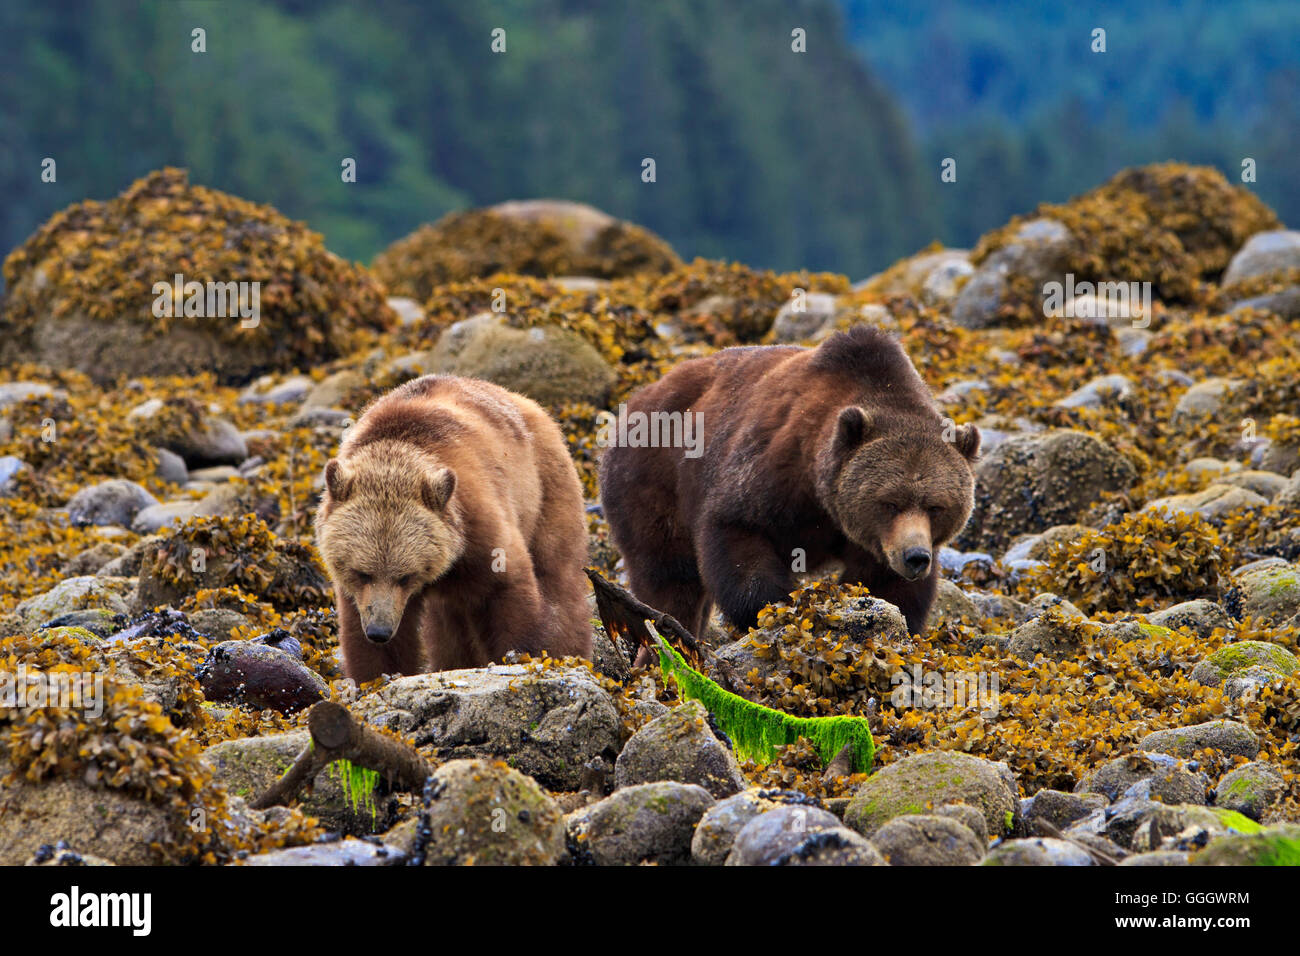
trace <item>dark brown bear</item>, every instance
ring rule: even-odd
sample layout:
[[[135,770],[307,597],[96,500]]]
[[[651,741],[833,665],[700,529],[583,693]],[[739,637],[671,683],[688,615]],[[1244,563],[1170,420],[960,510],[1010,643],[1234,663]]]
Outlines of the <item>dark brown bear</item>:
[[[587,535],[581,486],[560,429],[537,403],[487,382],[432,374],[406,383],[374,402],[346,434],[338,455],[325,468],[326,489],[316,519],[317,547],[334,583],[345,674],[361,683],[385,673],[406,674],[486,665],[512,650],[591,657],[588,586],[583,570],[587,551]]]
[[[696,635],[703,634],[714,602],[736,627],[750,628],[763,606],[787,600],[797,572],[839,561],[844,582],[865,584],[873,594],[900,607],[912,632],[922,631],[938,584],[936,549],[959,532],[974,506],[972,464],[979,452],[980,434],[974,425],[955,426],[941,418],[929,390],[900,346],[879,329],[859,327],[831,337],[814,350],[785,346],[732,348],[678,365],[660,381],[633,394],[622,417],[639,427],[624,427],[601,463],[602,502],[617,546],[623,554],[632,590],[642,601],[677,618]],[[703,434],[702,444],[685,448],[664,430],[680,421],[694,421]]]

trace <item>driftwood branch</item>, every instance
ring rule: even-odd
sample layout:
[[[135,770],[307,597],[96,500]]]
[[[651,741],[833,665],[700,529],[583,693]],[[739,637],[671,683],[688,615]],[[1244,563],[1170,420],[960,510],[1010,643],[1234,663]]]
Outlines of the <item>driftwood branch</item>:
[[[603,625],[610,638],[623,637],[632,646],[653,655],[652,659],[658,660],[658,645],[645,624],[648,619],[678,650],[693,667],[699,668],[702,655],[708,652],[683,625],[670,615],[660,612],[641,602],[627,591],[604,578],[595,568],[585,568],[595,593],[597,609]]]
[[[380,773],[392,787],[405,790],[419,790],[433,770],[427,762],[413,747],[357,721],[343,705],[329,701],[323,701],[316,704],[309,713],[307,722],[312,741],[298,756],[288,771],[250,806],[254,809],[263,809],[288,802],[324,768],[336,760],[346,760],[355,765]]]

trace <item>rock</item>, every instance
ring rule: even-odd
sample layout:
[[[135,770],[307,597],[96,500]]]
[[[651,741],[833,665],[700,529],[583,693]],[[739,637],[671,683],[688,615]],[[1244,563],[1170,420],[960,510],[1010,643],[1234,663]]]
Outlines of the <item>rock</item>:
[[[70,522],[77,527],[112,525],[129,526],[139,510],[158,504],[157,499],[139,484],[121,479],[110,479],[81,489],[68,501],[67,508]]]
[[[1229,314],[1234,316],[1247,310],[1254,310],[1273,313],[1285,319],[1300,317],[1300,286],[1293,285],[1274,292],[1234,300]],[[1232,290],[1227,290],[1226,295],[1229,300],[1233,300]]]
[[[1175,630],[1186,627],[1199,638],[1204,639],[1209,638],[1216,629],[1232,630],[1232,621],[1220,605],[1205,598],[1180,603],[1155,613],[1148,615],[1147,619],[1150,624]]]
[[[915,297],[922,295],[925,282],[933,273],[964,264],[969,266],[969,249],[943,248],[935,250],[921,252],[900,261],[886,271],[854,284],[854,291],[870,290],[881,296],[904,295]]]
[[[615,380],[615,372],[595,348],[575,333],[556,326],[538,326],[522,329],[509,326],[500,314],[481,313],[450,326],[439,338],[431,356],[434,371],[483,379],[528,396],[542,404],[587,403],[600,407],[605,405]]]
[[[1257,467],[1264,470],[1284,475],[1293,473],[1300,468],[1300,442],[1269,442],[1261,452]]]
[[[1248,616],[1268,625],[1283,627],[1300,625],[1300,564],[1268,563],[1236,569],[1232,575],[1232,584],[1223,601],[1230,614],[1239,620]]]
[[[1068,395],[1054,403],[1056,407],[1066,409],[1086,408],[1097,409],[1122,402],[1132,395],[1133,389],[1131,381],[1123,375],[1113,374],[1095,378]]]
[[[934,814],[938,816],[950,818],[960,823],[972,832],[980,842],[981,846],[987,846],[988,839],[987,823],[981,810],[975,807],[964,804],[948,804],[935,809]]]
[[[35,784],[21,777],[0,789],[0,866],[18,866],[37,853],[42,845],[62,841],[82,852],[122,865],[153,865],[163,862],[161,848],[174,842],[175,810],[162,804],[144,801],[112,788],[88,785],[79,778],[52,777]],[[0,779],[10,774],[10,765],[0,757]]]
[[[1107,805],[1107,797],[1098,793],[1068,793],[1045,788],[1022,802],[1021,807],[1025,831],[1031,836],[1055,837],[1074,823]]]
[[[1252,667],[1262,667],[1280,676],[1288,676],[1300,672],[1300,661],[1286,648],[1274,643],[1256,641],[1238,641],[1223,647],[1195,665],[1190,675],[1191,679],[1212,687],[1218,687],[1231,676]]]
[[[1065,660],[1075,658],[1082,652],[1084,641],[1089,632],[1086,625],[1077,618],[1058,612],[1038,616],[1020,625],[1011,634],[1007,648],[1008,654],[1030,663],[1040,654],[1052,660]]]
[[[413,299],[401,296],[394,296],[387,299],[387,304],[396,314],[402,325],[407,326],[421,322],[425,318],[425,314],[419,303]]]
[[[329,376],[313,386],[304,398],[300,411],[318,408],[346,408],[349,404],[349,398],[353,393],[366,387],[367,381],[364,375],[354,369],[345,369]]]
[[[891,866],[954,866],[973,865],[984,857],[984,845],[968,828],[950,817],[934,815],[905,815],[893,818],[878,828],[872,836],[872,843]]]
[[[1091,866],[1094,862],[1091,854],[1081,847],[1067,840],[1045,837],[1008,840],[991,849],[981,864],[987,866]]]
[[[49,385],[41,383],[22,381],[0,383],[0,411],[4,411],[14,405],[30,399],[50,397],[58,395],[66,395],[61,389],[57,391]]]
[[[30,468],[22,459],[12,455],[0,456],[0,492],[6,491],[14,482],[15,477],[21,472]]]
[[[277,383],[274,376],[261,376],[244,389],[238,400],[239,404],[253,404],[275,406],[294,404],[302,401],[312,389],[314,384],[310,378],[304,375],[291,376]]]
[[[170,483],[182,485],[189,480],[188,469],[183,458],[179,455],[165,448],[155,448],[154,452],[158,460],[156,473],[159,478]]]
[[[138,405],[127,414],[128,421],[132,422],[143,438],[180,456],[189,468],[227,464],[236,465],[248,457],[247,444],[234,425],[205,411],[197,402],[187,399],[164,400],[155,398]]]
[[[1278,229],[1254,233],[1234,255],[1222,277],[1221,284],[1226,287],[1246,279],[1292,269],[1300,268],[1300,231]]]
[[[957,540],[957,546],[965,548],[1000,549],[1018,534],[1039,532],[1060,524],[1074,523],[1104,492],[1124,490],[1134,481],[1137,473],[1129,460],[1094,437],[1083,432],[1054,429],[1039,433],[1012,437],[1003,442],[976,465],[975,507],[967,526]]]
[[[922,302],[932,308],[945,308],[957,298],[964,283],[976,270],[965,256],[960,258],[954,257],[941,262],[928,272],[921,286],[920,294]]]
[[[801,297],[794,297],[780,308],[773,323],[772,332],[774,341],[783,343],[807,341],[824,328],[833,323],[837,307],[837,296],[825,293],[805,292]]]
[[[708,790],[717,799],[741,792],[747,784],[734,755],[714,734],[708,725],[708,711],[697,701],[688,701],[641,728],[627,741],[615,764],[615,788],[666,780],[698,784]]]
[[[308,731],[285,733],[225,741],[207,748],[202,756],[213,770],[215,780],[224,785],[230,794],[252,801],[261,796],[290,768],[297,757],[312,742]],[[378,779],[368,788],[355,786],[360,781],[347,778],[341,768],[332,765],[320,771],[313,779],[310,790],[304,789],[297,798],[304,813],[318,818],[329,829],[356,835],[366,835],[382,831],[388,824],[387,811],[381,811]]]
[[[1271,502],[1289,485],[1286,478],[1272,471],[1256,470],[1244,470],[1225,475],[1218,479],[1218,483],[1239,487],[1259,495]]]
[[[1122,866],[1176,866],[1189,865],[1189,854],[1181,851],[1161,850],[1132,855],[1120,861],[1117,865]]]
[[[1169,515],[1180,513],[1195,514],[1207,519],[1214,518],[1236,511],[1260,508],[1268,504],[1268,500],[1260,495],[1245,488],[1222,483],[1216,483],[1198,492],[1171,496],[1154,500],[1144,505],[1143,512],[1162,511]]]
[[[1222,687],[1225,694],[1230,700],[1247,703],[1256,699],[1263,687],[1277,685],[1287,679],[1266,667],[1255,665],[1236,672],[1222,681]]]
[[[1279,800],[1285,792],[1286,784],[1281,774],[1270,764],[1259,762],[1251,762],[1237,767],[1222,777],[1216,787],[1215,806],[1240,813],[1253,820],[1259,820],[1265,810]]]
[[[856,642],[867,642],[894,647],[907,647],[910,642],[906,621],[895,605],[877,598],[861,597],[851,599],[838,606],[836,611],[840,618],[840,627]],[[770,644],[775,638],[769,630],[757,629],[744,638],[718,648],[708,666],[709,675],[717,679],[719,668],[726,668],[732,675],[742,675],[756,669],[761,677],[771,676],[776,665],[771,656],[760,656],[755,650],[755,644]]]
[[[76,867],[91,866],[115,866],[112,861],[90,854],[77,853],[63,839],[54,844],[44,844],[22,865],[27,866],[72,866]]]
[[[964,619],[969,623],[977,623],[981,618],[980,607],[960,587],[946,579],[940,579],[928,622],[928,626],[941,626],[947,623],[956,623]]]
[[[275,647],[249,641],[226,641],[214,647],[195,674],[208,701],[239,704],[255,711],[270,709],[282,713],[294,713],[329,697],[329,688],[323,679],[298,659]]]
[[[325,429],[339,433],[355,421],[352,413],[340,409],[317,407],[303,409],[292,416],[287,424],[288,429],[308,428]]]
[[[1062,275],[1071,238],[1070,230],[1061,223],[1050,219],[1038,219],[1024,222],[1011,242],[990,254],[979,264],[953,303],[952,316],[955,323],[967,329],[982,329],[997,324],[999,320],[998,310],[1006,301],[1008,289],[1008,279],[1013,276],[1021,277],[1032,286],[1039,287]]]
[[[14,633],[32,634],[42,626],[63,615],[83,609],[101,609],[115,615],[128,613],[128,607],[124,598],[131,584],[123,579],[109,579],[99,576],[81,576],[65,579],[51,589],[20,602],[7,618]]]
[[[1180,419],[1191,418],[1206,418],[1218,414],[1226,398],[1241,386],[1241,382],[1220,377],[1209,379],[1192,386],[1181,396],[1174,409],[1172,419],[1176,425]]]
[[[178,526],[196,514],[199,504],[196,498],[151,505],[138,512],[131,523],[131,528],[135,533],[151,535],[164,529]]]
[[[433,775],[427,821],[416,819],[389,834],[388,839],[411,855],[418,854],[421,830],[425,839],[423,864],[433,866],[458,865],[551,865],[567,860],[565,819],[558,805],[534,780],[498,761],[478,760],[454,760],[438,768]]]
[[[577,859],[600,865],[633,865],[646,862],[679,866],[690,861],[692,836],[696,825],[715,800],[698,785],[658,782],[622,788],[603,800],[571,813],[567,819],[569,843]]]
[[[955,751],[931,751],[910,755],[879,770],[858,787],[845,815],[846,824],[869,839],[880,826],[896,816],[926,812],[949,803],[966,803],[982,810],[990,835],[1003,835],[1014,830],[1019,809],[1014,778],[1006,765]]]
[[[723,865],[733,846],[737,835],[750,820],[762,813],[782,805],[779,800],[762,795],[760,791],[750,790],[735,794],[712,805],[697,824],[692,840],[692,861],[701,865]]]
[[[1191,864],[1197,866],[1225,866],[1300,865],[1300,824],[1279,824],[1253,834],[1233,834],[1222,836],[1214,840],[1203,850],[1192,857]]]
[[[1203,774],[1190,772],[1182,761],[1166,754],[1137,752],[1115,758],[1085,775],[1075,787],[1075,793],[1098,793],[1113,801],[1118,800],[1137,783],[1150,781],[1150,795],[1167,803],[1204,803],[1208,781]]]
[[[620,748],[620,718],[609,695],[586,669],[558,667],[537,671],[522,665],[499,665],[483,668],[400,677],[361,699],[352,708],[356,717],[414,738],[420,746],[435,746],[437,758],[500,757],[552,790],[579,790],[583,765],[598,755],[612,763]]]
[[[244,866],[399,866],[406,864],[407,856],[400,848],[383,843],[376,843],[354,838],[275,850],[249,856],[238,864]]]
[[[810,806],[793,805],[778,807],[761,813],[748,821],[740,831],[726,860],[726,866],[884,865],[885,861],[875,847],[858,834],[844,827],[832,813]]]
[[[1155,731],[1142,738],[1138,744],[1139,750],[1165,753],[1181,757],[1190,757],[1197,751],[1203,749],[1214,749],[1230,755],[1238,755],[1253,759],[1259,751],[1259,742],[1254,732],[1242,723],[1228,720],[1217,720],[1179,728]]]
[[[1274,498],[1272,503],[1292,513],[1300,509],[1300,470],[1296,470],[1290,477],[1285,485]],[[3,483],[3,472],[0,468],[0,483]]]
[[[60,567],[60,574],[65,577],[95,575],[104,565],[126,553],[127,549],[118,543],[110,541],[102,541],[80,552]]]
[[[1160,850],[1191,851],[1205,845],[1211,838],[1230,832],[1244,832],[1255,829],[1258,825],[1239,815],[1223,810],[1197,805],[1170,805],[1155,803],[1143,814],[1140,822],[1133,830],[1129,845],[1136,853]]]

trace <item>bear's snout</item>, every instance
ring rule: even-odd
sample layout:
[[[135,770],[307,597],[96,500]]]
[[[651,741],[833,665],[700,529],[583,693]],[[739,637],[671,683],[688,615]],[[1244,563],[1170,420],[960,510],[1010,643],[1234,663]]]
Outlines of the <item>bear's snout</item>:
[[[374,643],[384,644],[392,637],[392,628],[385,624],[378,622],[371,622],[365,626],[365,636]]]
[[[912,547],[905,551],[903,557],[903,563],[908,573],[906,577],[914,580],[926,574],[929,570],[932,557],[930,549],[922,547]]]

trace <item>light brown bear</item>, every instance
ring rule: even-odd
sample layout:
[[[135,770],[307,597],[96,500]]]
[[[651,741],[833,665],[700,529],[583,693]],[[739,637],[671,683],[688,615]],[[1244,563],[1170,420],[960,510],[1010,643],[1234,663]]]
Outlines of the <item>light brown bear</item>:
[[[585,574],[587,535],[581,486],[560,429],[537,403],[488,382],[451,376],[429,375],[410,381],[376,400],[347,432],[337,456],[326,464],[324,494],[316,518],[316,544],[334,584],[345,675],[361,683],[385,673],[407,674],[487,665],[512,650],[591,657],[591,638]]]
[[[732,348],[678,365],[661,380],[631,395],[624,416],[651,427],[625,431],[636,438],[607,449],[600,465],[601,497],[615,543],[623,554],[632,590],[644,602],[675,617],[696,635],[702,634],[715,601],[734,626],[752,628],[763,606],[786,600],[799,571],[840,562],[843,581],[868,585],[873,594],[900,607],[912,632],[922,631],[938,585],[937,548],[957,534],[973,510],[973,467],[981,443],[977,427],[943,422],[929,390],[898,343],[877,329],[858,327],[832,336],[815,349],[780,346]],[[685,416],[691,416],[693,442],[663,440],[668,425],[687,433]]]

